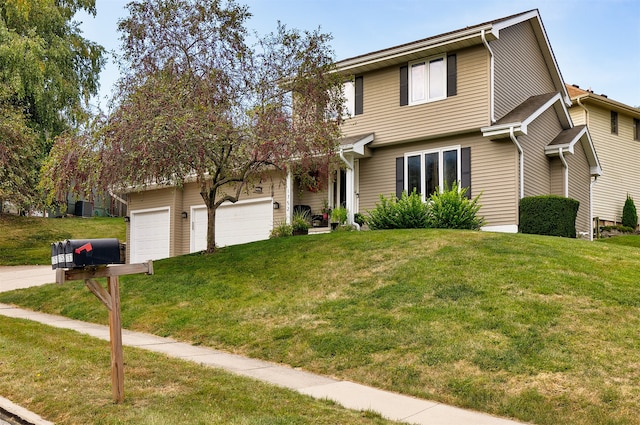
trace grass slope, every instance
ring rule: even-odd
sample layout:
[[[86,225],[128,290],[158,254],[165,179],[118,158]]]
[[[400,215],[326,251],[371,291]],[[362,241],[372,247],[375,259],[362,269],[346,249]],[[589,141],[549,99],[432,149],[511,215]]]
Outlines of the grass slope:
[[[101,217],[85,218],[60,218],[20,217],[0,213],[0,266],[51,264],[51,243],[68,239],[117,238],[123,242],[126,238],[126,227],[122,218],[105,218]]]
[[[341,233],[279,239],[226,248],[212,256],[197,254],[155,262],[155,276],[132,276],[121,279],[123,319],[125,327],[278,362],[395,391],[541,424],[640,424],[640,248],[549,237],[438,230],[403,230]],[[49,286],[0,295],[0,301],[81,319],[106,323],[106,313],[80,281],[60,287]]]

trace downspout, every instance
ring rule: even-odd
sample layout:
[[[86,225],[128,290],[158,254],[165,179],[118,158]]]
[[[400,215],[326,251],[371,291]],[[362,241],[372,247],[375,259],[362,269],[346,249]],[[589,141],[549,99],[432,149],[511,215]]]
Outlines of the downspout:
[[[568,188],[569,182],[569,175],[568,164],[563,154],[563,152],[562,148],[559,148],[558,153],[559,151],[559,156],[563,165],[564,169],[564,196],[568,198],[569,196],[569,192]]]
[[[593,217],[593,204],[592,199],[593,187],[597,181],[597,175],[594,175],[593,178],[590,183],[589,190],[590,188],[589,195],[589,206],[590,228],[590,241],[593,241],[594,228]]]
[[[575,99],[577,104],[584,110],[585,114],[585,124],[588,128],[589,126],[589,112],[587,108],[581,103],[581,99],[587,96],[583,96]]]
[[[485,35],[485,31],[484,28],[481,32],[481,38],[489,53],[490,57],[490,95],[489,93],[490,101],[490,118],[492,125],[496,122],[494,110],[494,55]]]
[[[519,157],[520,191],[520,199],[524,198],[524,159],[523,150],[514,133],[514,129],[512,125],[509,135],[511,139],[517,148],[518,149]]]
[[[340,147],[339,154],[340,158],[346,165],[350,173],[347,173],[348,177],[346,187],[347,195],[346,199],[347,199],[348,224],[354,225],[356,228],[356,230],[360,230],[359,224],[354,222],[354,212],[353,210],[355,205],[354,198],[354,189],[353,185],[354,181],[354,175],[353,177],[354,170],[353,163],[348,160],[344,155],[343,147]]]

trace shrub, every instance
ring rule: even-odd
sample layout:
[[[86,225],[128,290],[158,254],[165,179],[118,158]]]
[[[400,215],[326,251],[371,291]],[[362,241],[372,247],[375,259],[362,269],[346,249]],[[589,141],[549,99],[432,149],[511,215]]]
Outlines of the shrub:
[[[519,210],[520,218],[519,231],[522,233],[576,238],[576,233],[575,224],[580,201],[571,198],[567,198],[555,195],[544,195],[521,198]]]
[[[632,228],[634,231],[637,227],[638,223],[638,217],[635,205],[633,199],[627,194],[626,200],[624,204],[622,218],[622,225],[626,227]]]
[[[364,215],[360,213],[355,213],[354,216],[354,222],[361,226],[362,226],[366,223],[366,219]]]
[[[343,225],[346,223],[348,216],[348,212],[346,208],[342,207],[337,207],[332,210],[331,217],[332,221],[338,223],[339,225]]]
[[[293,215],[291,225],[293,231],[307,231],[310,226],[311,217],[307,210],[299,212],[295,212]]]
[[[274,227],[270,233],[270,238],[274,238],[292,236],[293,234],[293,228],[292,226],[285,223],[282,223]]]
[[[428,226],[432,228],[443,228],[456,229],[479,230],[484,224],[484,218],[478,215],[479,210],[481,206],[479,202],[480,195],[476,196],[473,200],[466,198],[467,188],[458,189],[458,183],[454,183],[451,189],[443,192],[437,191],[430,196],[428,203]]]
[[[373,210],[368,211],[367,223],[370,229],[374,230],[389,229],[412,228],[424,228],[428,227],[428,206],[422,202],[421,195],[414,190],[409,196],[406,192],[403,192],[400,199],[392,195],[389,199],[380,194],[380,201]]]

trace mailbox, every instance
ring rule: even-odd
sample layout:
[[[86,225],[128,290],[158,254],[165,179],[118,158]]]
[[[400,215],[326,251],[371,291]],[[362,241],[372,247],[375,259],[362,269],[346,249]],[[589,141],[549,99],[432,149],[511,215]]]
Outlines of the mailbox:
[[[114,264],[122,264],[120,244],[118,239],[112,238],[100,239],[68,240],[51,244],[52,254],[52,268],[79,268],[87,266]]]

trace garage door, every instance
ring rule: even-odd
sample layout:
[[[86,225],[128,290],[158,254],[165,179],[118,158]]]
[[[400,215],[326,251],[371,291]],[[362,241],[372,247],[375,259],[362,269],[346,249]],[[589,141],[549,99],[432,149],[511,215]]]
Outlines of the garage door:
[[[268,239],[273,226],[273,204],[271,198],[261,198],[254,200],[240,201],[234,204],[226,203],[220,206],[216,213],[216,243],[220,247],[245,243]],[[206,249],[207,222],[208,223],[206,207],[192,207],[191,216],[191,252],[200,251]]]
[[[154,260],[169,257],[170,227],[170,211],[168,207],[158,209],[139,211],[132,211],[130,214],[130,239],[131,243],[130,252],[130,263],[140,263],[149,260]]]

